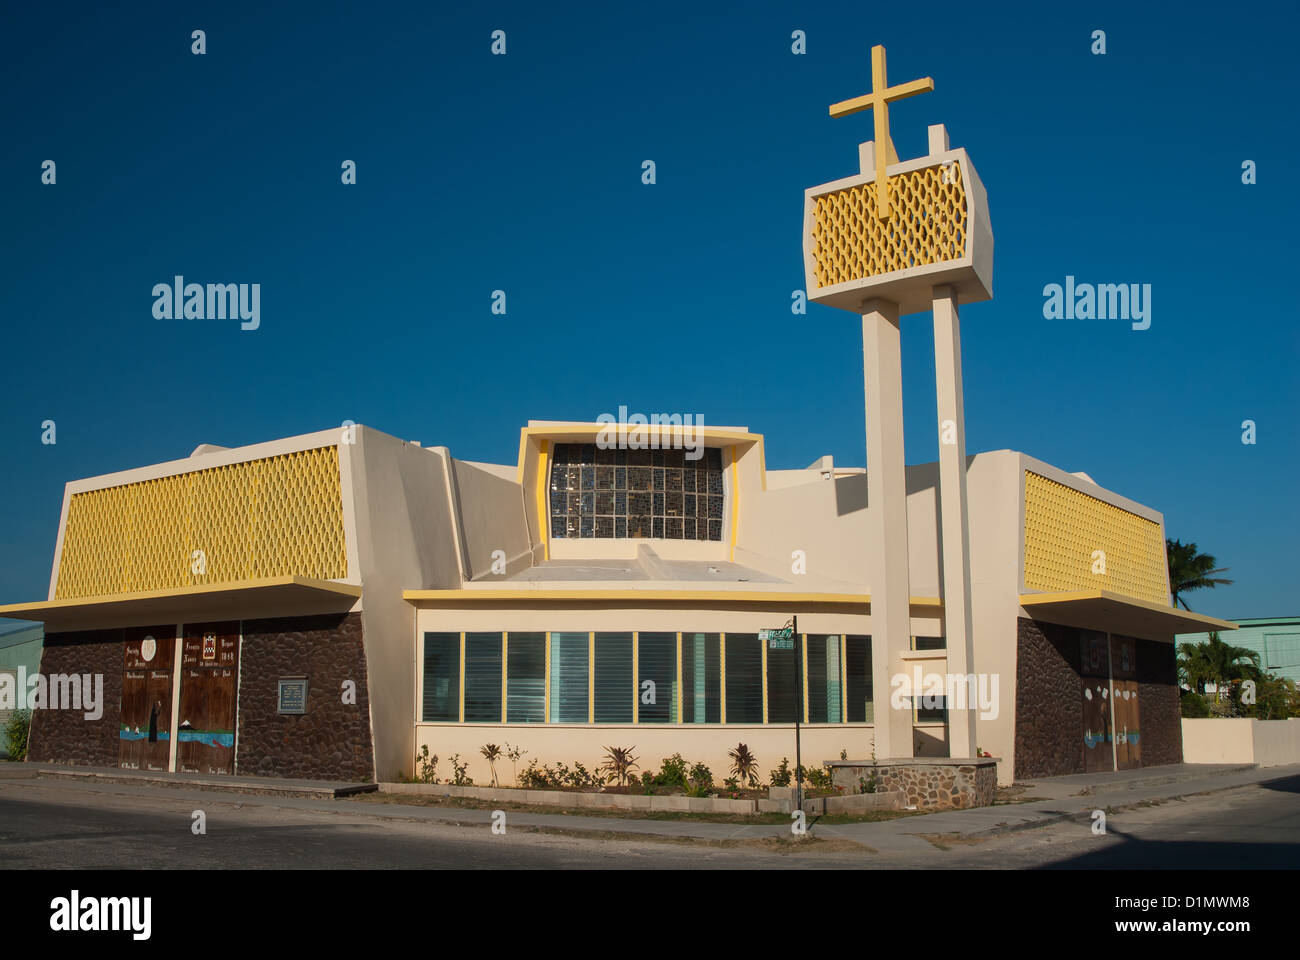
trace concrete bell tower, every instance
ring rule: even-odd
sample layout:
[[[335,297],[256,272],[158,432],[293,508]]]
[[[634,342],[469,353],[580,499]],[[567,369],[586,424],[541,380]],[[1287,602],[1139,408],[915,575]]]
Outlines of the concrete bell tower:
[[[933,313],[938,418],[943,599],[948,672],[957,676],[974,673],[959,304],[991,299],[993,242],[986,193],[964,148],[951,149],[943,125],[929,126],[927,155],[900,162],[889,134],[889,104],[934,89],[929,77],[890,87],[883,46],[872,48],[872,92],[829,107],[832,118],[872,110],[875,140],[859,145],[859,174],[806,190],[803,243],[808,298],[862,317],[871,552],[872,662],[876,750],[881,758],[913,757],[912,711],[890,708],[891,676],[906,672],[901,657],[911,646],[909,559],[905,477],[900,317],[925,311]],[[949,751],[952,758],[975,756],[974,699],[968,697],[960,709],[949,703]]]

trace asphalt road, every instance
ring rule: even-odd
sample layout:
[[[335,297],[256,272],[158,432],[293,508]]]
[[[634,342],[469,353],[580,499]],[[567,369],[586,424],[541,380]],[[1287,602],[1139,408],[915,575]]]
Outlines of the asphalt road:
[[[715,843],[676,839],[629,839],[532,831],[508,826],[504,835],[493,834],[485,824],[432,823],[400,805],[262,797],[116,784],[91,785],[48,779],[0,780],[0,868],[274,869],[445,868],[472,869],[621,869],[1012,868],[1140,868],[1199,869],[1300,867],[1300,776],[1268,785],[1239,789],[1113,813],[1105,836],[1094,836],[1088,824],[1068,823],[975,841],[938,840],[911,853],[881,854],[816,828],[814,842],[765,839]],[[206,834],[192,832],[194,810],[205,812]]]

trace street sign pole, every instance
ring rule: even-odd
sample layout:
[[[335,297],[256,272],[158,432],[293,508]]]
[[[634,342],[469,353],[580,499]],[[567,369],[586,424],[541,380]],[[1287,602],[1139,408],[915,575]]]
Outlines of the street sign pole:
[[[796,665],[796,681],[797,685],[796,698],[796,716],[795,720],[796,738],[796,773],[798,781],[796,796],[796,810],[802,810],[803,796],[803,774],[801,762],[801,722],[803,710],[802,644],[797,625],[797,614],[792,619],[792,624]]]

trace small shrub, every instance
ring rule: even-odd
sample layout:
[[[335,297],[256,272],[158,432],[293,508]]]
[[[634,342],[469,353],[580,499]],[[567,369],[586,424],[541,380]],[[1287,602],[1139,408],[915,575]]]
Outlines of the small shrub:
[[[662,761],[660,771],[654,776],[654,785],[662,787],[680,787],[684,788],[688,786],[688,763],[678,752]]]
[[[465,774],[468,766],[468,761],[462,763],[459,754],[454,754],[449,759],[453,773],[452,783],[458,786],[473,785],[473,780]]]
[[[603,778],[598,771],[589,772],[582,763],[575,761],[574,768],[568,775],[566,779],[567,785],[578,788],[603,786]]]
[[[552,774],[549,768],[539,765],[538,760],[534,758],[529,760],[525,770],[515,778],[519,786],[530,789],[544,789],[550,787]]]
[[[647,771],[643,771],[640,781],[645,795],[652,795],[654,790],[655,782],[654,775]]]
[[[692,783],[705,785],[707,787],[713,786],[713,776],[711,770],[702,762],[698,762],[691,767],[689,779]]]
[[[771,786],[780,787],[788,787],[791,785],[792,773],[788,759],[783,757],[778,767],[770,772],[769,778]]]
[[[803,779],[812,789],[829,789],[832,784],[832,776],[829,770],[820,766],[814,767],[807,767],[803,768]]]
[[[729,777],[724,780],[724,787],[729,791],[733,792],[739,790],[739,781],[734,777]]]
[[[1202,695],[1194,691],[1183,691],[1180,698],[1181,706],[1181,716],[1187,718],[1208,718],[1210,714],[1210,708],[1206,698]]]
[[[692,783],[687,786],[685,790],[686,796],[694,798],[705,798],[710,796],[713,788],[711,784],[701,782],[699,783]]]
[[[30,710],[22,709],[13,711],[6,725],[5,732],[6,748],[10,759],[14,761],[21,761],[26,759],[29,746],[29,738],[32,715]]]
[[[421,751],[416,757],[416,782],[437,784],[437,765],[439,759],[437,755],[430,755],[428,744],[421,746]]]
[[[512,772],[516,787],[520,786],[520,783],[517,770],[517,763],[527,751],[518,746],[511,746],[508,742],[505,746],[505,756],[512,762]]]

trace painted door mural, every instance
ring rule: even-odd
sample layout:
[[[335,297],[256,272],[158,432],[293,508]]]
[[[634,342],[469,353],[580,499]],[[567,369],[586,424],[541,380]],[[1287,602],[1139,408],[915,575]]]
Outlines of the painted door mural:
[[[119,764],[120,768],[167,771],[170,767],[170,739],[173,693],[173,674],[175,643],[175,625],[128,629],[125,635],[121,714],[119,729]]]
[[[1136,644],[1133,639],[1111,636],[1111,661],[1114,697],[1113,709],[1116,763],[1118,770],[1141,767],[1140,716],[1136,667]]]
[[[185,624],[182,650],[177,769],[182,772],[232,773],[234,760],[239,643],[239,622]]]
[[[1107,641],[1106,633],[1083,630],[1080,634],[1080,680],[1082,689],[1083,719],[1083,755],[1085,773],[1114,770],[1114,757],[1111,737],[1112,729],[1112,706],[1110,699]]]

